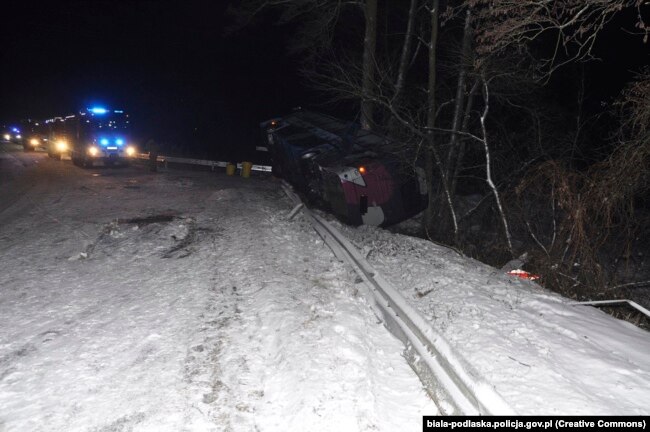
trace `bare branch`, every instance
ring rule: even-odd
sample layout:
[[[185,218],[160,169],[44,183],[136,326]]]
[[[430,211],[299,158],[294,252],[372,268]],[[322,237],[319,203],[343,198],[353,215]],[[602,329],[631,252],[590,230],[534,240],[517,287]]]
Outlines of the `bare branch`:
[[[492,0],[467,0],[466,4],[476,10],[478,53],[484,57],[511,48],[517,48],[539,38],[545,34],[553,32],[556,36],[556,44],[555,51],[550,58],[544,60],[541,68],[546,79],[555,70],[569,62],[589,58],[598,35],[615,14],[625,8],[634,7],[638,9],[644,4],[644,0],[564,0],[560,1],[538,0],[503,0],[496,2]],[[640,12],[637,27],[643,30],[646,37],[649,30],[644,26]],[[561,48],[566,59],[557,62]]]

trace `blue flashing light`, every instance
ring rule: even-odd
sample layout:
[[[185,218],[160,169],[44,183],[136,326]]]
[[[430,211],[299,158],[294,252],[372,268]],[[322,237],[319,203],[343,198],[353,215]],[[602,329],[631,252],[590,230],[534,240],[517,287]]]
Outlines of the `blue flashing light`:
[[[124,144],[124,140],[120,138],[119,138],[115,140],[115,144],[118,144],[116,145],[122,146]]]
[[[114,113],[123,113],[123,110],[114,110]]]
[[[100,144],[103,146],[107,146],[109,144],[109,140],[107,138],[104,138],[100,139]]]
[[[88,110],[94,114],[105,114],[107,113],[107,109],[102,107],[93,107]]]
[[[13,132],[18,133],[20,132],[18,128],[14,127],[12,129]]]

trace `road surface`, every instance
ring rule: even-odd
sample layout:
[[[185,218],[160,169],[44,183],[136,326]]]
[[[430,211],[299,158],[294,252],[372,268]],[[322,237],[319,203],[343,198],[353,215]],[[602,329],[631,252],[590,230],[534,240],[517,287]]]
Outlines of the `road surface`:
[[[18,146],[0,143],[0,291],[0,431],[141,430],[226,430],[230,431],[339,430],[420,430],[422,415],[437,411],[401,355],[403,347],[381,324],[358,292],[354,276],[337,260],[304,221],[285,219],[292,206],[271,177],[227,177],[223,173],[174,171],[153,173],[142,167],[80,169],[67,160],[54,161],[41,152],[23,154]]]

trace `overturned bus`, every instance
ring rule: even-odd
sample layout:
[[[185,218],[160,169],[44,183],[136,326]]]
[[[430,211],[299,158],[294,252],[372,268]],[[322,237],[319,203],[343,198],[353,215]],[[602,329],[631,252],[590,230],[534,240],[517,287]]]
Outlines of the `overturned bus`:
[[[324,114],[298,110],[286,116],[267,120],[261,124],[264,140],[270,152],[273,174],[286,180],[304,194],[311,201],[324,207],[345,223],[356,225],[365,224],[379,226],[386,226],[397,223],[415,215],[425,208],[427,201],[427,190],[423,169],[406,162],[406,158],[399,152],[400,146],[377,133],[359,128],[357,124],[340,120]]]

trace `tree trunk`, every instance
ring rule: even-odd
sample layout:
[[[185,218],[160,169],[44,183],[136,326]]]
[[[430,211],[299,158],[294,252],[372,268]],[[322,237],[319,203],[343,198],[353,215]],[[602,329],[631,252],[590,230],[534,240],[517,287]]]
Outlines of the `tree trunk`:
[[[363,129],[371,130],[373,122],[373,109],[371,101],[372,95],[372,88],[374,79],[376,38],[377,28],[377,0],[366,0],[365,5],[365,30],[362,73],[362,90],[361,113],[361,125]]]
[[[432,0],[432,7],[430,11],[431,27],[431,32],[429,44],[429,65],[428,77],[427,120],[426,125],[428,129],[425,146],[426,150],[425,154],[426,160],[425,167],[426,179],[429,191],[428,198],[428,205],[425,211],[423,222],[425,233],[431,233],[435,225],[435,204],[436,202],[434,194],[434,166],[440,162],[435,148],[435,143],[433,129],[435,127],[436,109],[436,101],[435,97],[436,83],[436,66],[439,8],[439,0]],[[446,183],[444,177],[442,183]]]
[[[411,0],[410,2],[407,26],[402,48],[395,85],[395,90],[391,102],[395,109],[399,109],[399,104],[401,99],[404,86],[405,78],[408,67],[412,41],[413,37],[415,19],[418,0]],[[391,116],[388,125],[388,131],[392,132],[395,127],[396,121],[395,116]]]
[[[471,24],[471,12],[469,8],[466,11],[464,27],[462,48],[459,61],[459,71],[456,95],[454,103],[454,111],[452,123],[452,131],[450,141],[449,151],[447,157],[447,177],[449,182],[455,184],[455,180],[454,175],[457,171],[456,166],[461,162],[458,158],[459,154],[459,142],[461,141],[458,134],[461,123],[461,119],[463,116],[464,100],[466,83],[467,71],[471,53],[471,42],[473,35]],[[450,192],[454,194],[453,188]]]
[[[395,92],[393,98],[394,102],[400,99],[404,84],[407,67],[409,63],[409,58],[411,49],[411,45],[413,37],[413,30],[415,19],[417,3],[417,0],[411,0],[410,3],[408,19],[406,33],[404,39],[395,86]]]
[[[462,139],[458,141],[458,149],[456,158],[456,162],[454,165],[454,171],[451,177],[450,186],[450,193],[455,196],[455,192],[457,187],[458,178],[466,148],[466,141]],[[477,80],[472,87],[467,97],[467,103],[464,111],[463,120],[461,125],[460,132],[467,132],[469,124],[470,116],[473,107],[474,97],[479,85],[479,81]]]
[[[514,257],[514,252],[512,244],[512,239],[506,215],[500,197],[498,190],[492,178],[491,167],[491,159],[485,123],[489,109],[489,89],[486,81],[484,75],[481,76],[481,81],[483,85],[484,109],[480,119],[480,121],[486,160],[486,181],[488,185],[493,193],[499,214],[503,227],[505,237],[510,255]]]

